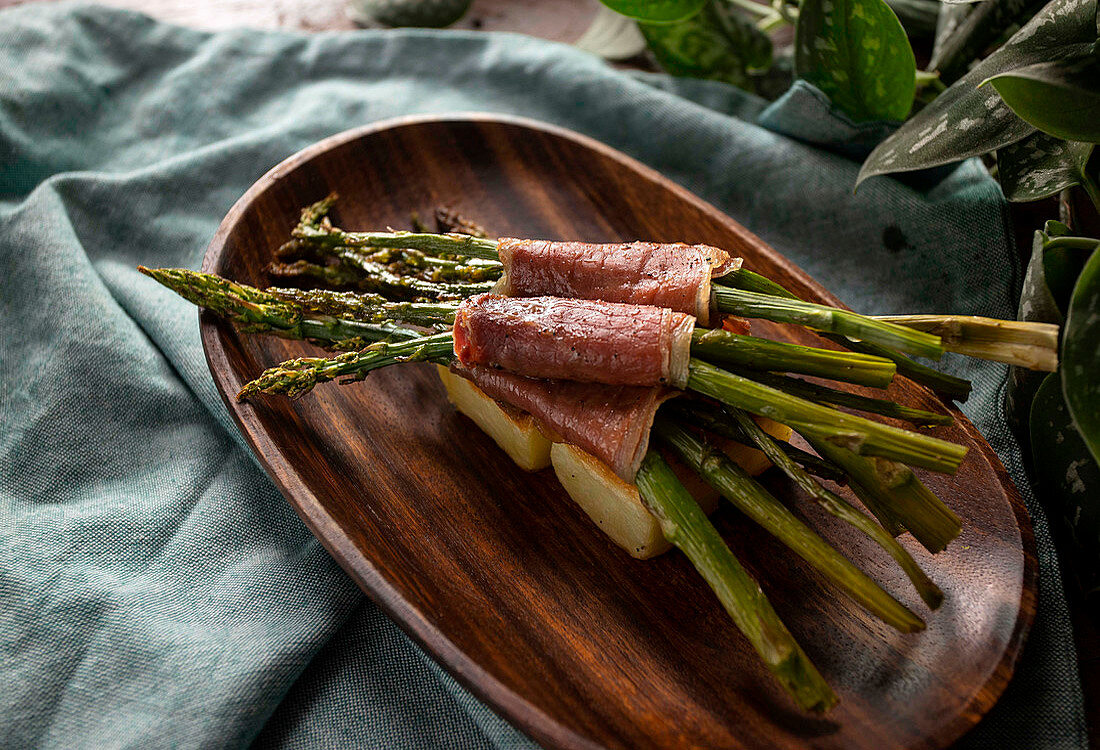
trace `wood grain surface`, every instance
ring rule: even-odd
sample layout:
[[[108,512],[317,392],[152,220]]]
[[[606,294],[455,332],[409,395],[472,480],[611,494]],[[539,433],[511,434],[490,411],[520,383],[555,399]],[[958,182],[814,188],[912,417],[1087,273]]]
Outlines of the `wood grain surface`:
[[[906,536],[903,541],[947,595],[943,608],[930,614],[885,553],[807,502],[774,471],[766,484],[930,625],[923,634],[899,635],[838,594],[798,558],[728,507],[715,514],[716,525],[842,699],[837,709],[824,718],[802,715],[778,688],[685,557],[676,551],[650,561],[636,561],[612,545],[570,501],[549,471],[526,475],[448,403],[429,365],[390,367],[351,387],[323,386],[296,402],[272,398],[242,405],[232,394],[270,363],[317,351],[304,343],[237,334],[233,328],[204,313],[202,335],[212,373],[232,415],[274,480],[320,540],[372,598],[451,673],[511,722],[547,747],[590,748],[840,748],[945,747],[979,720],[1004,690],[1034,613],[1036,572],[1031,526],[1020,499],[988,444],[958,411],[956,425],[933,432],[972,447],[957,476],[921,475],[963,518],[963,533],[945,553],[932,557]],[[294,224],[300,207],[336,190],[342,195],[334,219],[347,228],[406,227],[410,213],[447,203],[501,235],[596,241],[644,239],[711,243],[745,257],[747,266],[812,299],[836,304],[836,299],[740,225],[644,166],[588,138],[531,122],[478,116],[393,121],[332,137],[286,160],[252,187],[226,217],[206,255],[204,269],[249,283],[266,284],[263,268]],[[935,396],[905,380],[891,387],[904,403],[943,411]],[[816,343],[809,332],[754,323],[754,332]]]

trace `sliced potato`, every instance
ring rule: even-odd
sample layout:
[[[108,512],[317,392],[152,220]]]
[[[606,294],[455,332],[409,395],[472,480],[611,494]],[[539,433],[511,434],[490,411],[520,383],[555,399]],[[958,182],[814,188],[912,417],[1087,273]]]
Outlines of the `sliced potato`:
[[[570,496],[613,541],[635,558],[645,559],[661,554],[670,546],[663,536],[656,518],[643,505],[636,487],[624,481],[610,470],[604,463],[577,447],[562,443],[555,443],[550,450],[552,463],[557,477]]]
[[[438,374],[446,389],[449,399],[461,413],[470,418],[504,450],[520,468],[529,471],[536,471],[550,466],[550,441],[541,434],[531,417],[525,414],[518,415],[505,411],[491,398],[466,379],[452,373],[445,367],[437,365]]]
[[[663,536],[656,518],[646,509],[635,486],[622,480],[604,463],[576,446],[556,442],[550,450],[551,461],[557,477],[570,496],[614,542],[636,558],[647,559],[667,551],[670,546]],[[670,460],[671,467],[707,514],[713,512],[719,502],[719,494],[697,474],[679,461]],[[722,450],[752,475],[758,475],[771,465],[764,453],[733,441],[721,441]],[[778,439],[788,440],[792,431],[783,425],[764,418],[756,418],[764,430]]]

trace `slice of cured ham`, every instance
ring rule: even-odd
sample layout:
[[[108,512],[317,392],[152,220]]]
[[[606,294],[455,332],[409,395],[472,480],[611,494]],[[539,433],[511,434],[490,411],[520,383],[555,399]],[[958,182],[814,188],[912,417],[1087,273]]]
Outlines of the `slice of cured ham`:
[[[694,316],[658,307],[550,297],[512,298],[491,294],[483,294],[464,300],[458,309],[453,327],[455,356],[466,366],[483,365],[524,376],[621,385],[647,386],[666,385],[681,388],[686,385]]]
[[[606,244],[501,238],[498,243],[499,258],[505,267],[505,274],[495,290],[508,296],[525,297],[546,295],[658,306],[693,315],[705,326],[710,325],[713,311],[711,279],[740,268],[741,258],[732,258],[723,250],[706,245],[641,242]]]
[[[648,447],[650,432],[657,409],[665,401],[678,394],[675,390],[659,387],[619,386],[529,378],[482,366],[467,367],[456,363],[451,366],[455,373],[470,380],[491,398],[532,415],[546,435],[553,440],[574,445],[600,459],[625,481],[632,483]]]

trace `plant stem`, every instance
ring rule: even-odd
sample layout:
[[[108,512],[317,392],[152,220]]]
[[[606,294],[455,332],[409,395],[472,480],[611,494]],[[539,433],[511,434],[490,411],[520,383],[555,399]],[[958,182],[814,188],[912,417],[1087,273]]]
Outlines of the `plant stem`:
[[[736,507],[806,561],[870,612],[901,632],[916,632],[925,628],[921,619],[897,601],[807,526],[724,454],[711,448],[682,427],[660,419],[654,425],[654,431],[687,464]]]
[[[934,334],[940,337],[946,350],[977,358],[996,361],[1023,367],[1051,372],[1057,370],[1059,326],[1046,323],[1000,320],[975,316],[947,315],[888,315],[874,318]]]
[[[658,520],[664,535],[669,542],[683,551],[714,592],[739,629],[748,639],[769,669],[802,709],[822,713],[837,703],[837,697],[780,620],[758,584],[743,568],[697,504],[662,458],[651,449],[644,459],[636,479],[642,501]]]
[[[743,411],[733,410],[732,415],[736,422],[754,441],[761,451],[814,501],[828,513],[856,528],[883,548],[898,564],[909,578],[924,602],[932,609],[937,609],[943,601],[943,593],[920,567],[908,552],[884,528],[862,513],[841,497],[826,488],[782,451],[778,443],[762,429]]]
[[[775,322],[796,324],[844,336],[892,347],[901,351],[936,359],[942,355],[943,349],[938,337],[841,309],[717,285],[712,286],[719,311],[745,317],[766,319]]]
[[[869,397],[786,376],[768,373],[753,373],[750,378],[756,381],[810,401],[835,405],[904,420],[918,426],[929,426],[950,425],[954,421],[952,416],[905,406],[889,400]]]
[[[1100,188],[1095,177],[1088,173],[1087,169],[1082,169],[1080,174],[1081,180],[1081,184],[1090,198],[1097,212],[1100,212]]]
[[[938,471],[953,473],[967,452],[967,447],[886,425],[810,402],[717,368],[693,357],[690,362],[688,388],[731,406],[783,422],[805,435],[845,446],[860,454],[879,456]]]
[[[697,328],[692,334],[692,355],[717,364],[738,366],[752,369],[795,372],[876,387],[886,387],[892,381],[897,366],[887,360],[860,354],[815,348],[732,333],[719,329],[710,330]]]
[[[750,447],[755,447],[755,442],[736,423],[724,418],[720,418],[715,412],[721,411],[724,415],[724,408],[713,403],[679,398],[663,406],[661,412],[676,420],[689,423],[705,431],[737,442]],[[847,477],[839,468],[816,455],[800,449],[784,441],[776,441],[777,446],[792,460],[804,467],[809,472],[819,477],[843,484],[847,481]]]
[[[832,443],[803,434],[813,447],[823,456],[842,467],[849,474],[851,487],[861,499],[872,498],[872,503],[897,526],[907,529],[931,553],[941,552],[961,532],[961,523],[957,515],[923,484],[907,466],[880,459],[867,459]]]

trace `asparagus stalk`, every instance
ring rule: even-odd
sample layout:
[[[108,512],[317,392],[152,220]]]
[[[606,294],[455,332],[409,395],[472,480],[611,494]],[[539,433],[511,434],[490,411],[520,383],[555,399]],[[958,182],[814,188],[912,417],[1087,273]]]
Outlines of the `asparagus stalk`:
[[[330,291],[283,288],[258,289],[233,283],[213,275],[181,269],[143,270],[195,303],[214,310],[236,322],[249,325],[249,332],[271,331],[290,338],[304,338],[300,331],[303,323],[314,333],[309,337],[322,339],[365,335],[371,331],[364,323],[379,324],[390,321],[430,327],[444,327],[453,324],[456,306],[440,302],[389,302],[381,296]],[[886,385],[893,374],[893,365],[877,358],[805,347],[719,331],[696,330],[693,336],[692,351],[715,359],[768,369],[801,372],[877,385]],[[246,320],[239,310],[246,300],[249,316]],[[315,321],[304,318],[306,314],[317,316]]]
[[[215,275],[181,269],[151,269],[139,265],[138,270],[167,287],[194,304],[210,310],[236,324],[246,333],[267,332],[284,338],[313,340],[339,348],[361,348],[366,342],[419,338],[419,333],[395,326],[383,317],[369,322],[327,314],[305,318],[303,308],[292,301],[272,293],[232,282]]]
[[[886,358],[895,362],[899,374],[931,388],[938,393],[953,400],[964,401],[968,398],[972,385],[966,380],[945,374],[916,362],[886,347],[876,345],[865,341],[855,341],[839,335],[823,333],[825,337],[851,350]],[[721,278],[721,282],[743,290],[795,300],[800,299],[785,288],[760,274],[741,268]]]
[[[865,458],[827,441],[803,435],[820,454],[843,468],[849,475],[851,488],[866,503],[870,499],[869,509],[878,508],[878,512],[890,519],[893,532],[899,526],[909,531],[931,553],[941,552],[961,532],[961,522],[957,515],[923,484],[907,466],[877,458]]]
[[[750,447],[756,447],[755,441],[734,422],[719,417],[715,412],[723,408],[707,402],[679,398],[662,407],[662,414],[667,414],[670,418],[692,424],[707,432],[729,439]],[[842,484],[847,482],[847,476],[839,468],[816,455],[800,449],[787,442],[779,441],[775,444],[792,460],[816,476]]]
[[[901,351],[938,360],[944,351],[939,337],[892,323],[881,321],[837,308],[717,285],[712,286],[719,311],[749,318],[761,318],[777,322],[795,324],[892,347]]]
[[[804,435],[847,447],[859,454],[883,457],[932,470],[953,473],[967,452],[967,447],[883,424],[810,402],[717,368],[692,357],[687,387],[730,406],[771,418],[789,425]]]
[[[693,333],[691,350],[693,355],[716,364],[754,369],[795,372],[876,387],[887,387],[897,370],[894,364],[882,358],[825,349],[819,349],[732,333],[724,330],[696,328]]]
[[[443,257],[459,256],[489,260],[499,260],[496,241],[464,234],[441,234],[399,231],[395,232],[350,232],[339,229],[300,224],[293,232],[293,236],[331,247],[362,248],[366,247],[410,249]]]
[[[654,431],[692,468],[736,507],[795,552],[867,610],[901,632],[916,632],[926,627],[921,619],[897,601],[801,521],[738,466],[719,452],[715,451],[682,427],[660,419],[654,424]]]
[[[757,293],[780,297],[792,300],[801,300],[797,296],[791,293],[781,285],[762,275],[741,267],[715,280],[720,285]]]
[[[443,302],[391,302],[380,296],[320,289],[304,289],[269,287],[263,291],[275,298],[296,306],[301,312],[370,322],[397,321],[428,327],[450,326],[453,322],[456,309],[454,304]]]
[[[946,398],[958,401],[966,401],[971,391],[972,387],[969,381],[935,370],[886,347],[864,341],[854,341],[845,337],[828,334],[822,334],[827,338],[851,350],[885,358],[894,362],[899,373],[918,383],[925,385]]]
[[[424,361],[447,365],[453,356],[453,341],[450,333],[442,333],[394,343],[379,341],[359,351],[348,352],[329,359],[312,357],[289,360],[264,371],[261,376],[245,385],[238,394],[238,399],[245,400],[261,393],[285,395],[293,399],[309,392],[316,384],[344,377],[342,384],[363,380],[372,370],[398,363]]]
[[[768,458],[826,512],[856,528],[883,548],[898,564],[909,578],[925,603],[932,609],[937,609],[943,601],[943,593],[919,566],[913,558],[896,540],[889,532],[859,511],[844,499],[826,488],[787,455],[775,440],[762,429],[743,411],[733,410],[732,415],[739,427],[747,433]]]
[[[845,445],[862,454],[880,456],[939,471],[954,472],[967,452],[967,447],[864,419],[809,402],[714,367],[697,359],[691,358],[688,388],[730,405],[786,423],[804,434]],[[443,363],[451,361],[453,341],[449,332],[412,341],[389,345],[378,344],[358,352],[350,352],[330,360],[311,358],[296,360],[270,368],[241,391],[242,399],[260,393],[279,394],[295,397],[306,393],[318,383],[346,376],[349,382],[364,378],[370,371],[396,362],[428,360]]]
[[[918,426],[928,426],[951,425],[954,420],[952,416],[905,406],[889,400],[864,396],[795,378],[769,373],[752,373],[751,378],[759,382],[807,400],[839,406],[904,420]]]
[[[1059,327],[1055,324],[1000,320],[974,316],[950,315],[892,315],[888,316],[875,316],[875,319],[894,323],[940,336],[946,350],[977,358],[1002,362],[1031,369],[1054,372],[1058,365],[1058,341]]]
[[[739,629],[748,639],[769,669],[802,709],[822,713],[836,704],[837,697],[780,620],[758,584],[743,568],[702,511],[662,458],[651,450],[642,462],[636,481],[642,501],[658,520],[666,539],[684,552],[715,593]]]

